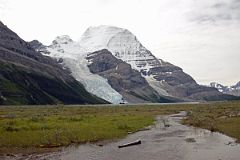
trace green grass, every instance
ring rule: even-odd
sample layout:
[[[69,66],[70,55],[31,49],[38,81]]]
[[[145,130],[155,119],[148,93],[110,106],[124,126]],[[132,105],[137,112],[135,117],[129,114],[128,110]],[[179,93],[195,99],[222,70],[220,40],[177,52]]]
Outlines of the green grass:
[[[139,107],[134,106],[124,107],[96,107],[90,106],[86,107],[80,106],[62,106],[24,106],[14,107],[8,106],[0,108],[0,148],[7,147],[25,147],[23,148],[32,147],[47,147],[68,145],[72,143],[78,143],[93,142],[101,140],[121,138],[125,136],[130,132],[136,131],[146,126],[151,125],[154,121],[154,115],[161,114],[168,114],[176,112],[176,109],[171,107],[168,109],[154,106],[150,107],[139,106]]]
[[[214,103],[212,104],[202,105],[199,107],[191,109],[188,111],[188,115],[187,119],[185,119],[183,123],[188,125],[192,125],[198,127],[204,128],[209,130],[214,131],[220,132],[232,137],[236,138],[239,143],[240,141],[240,102],[235,101],[237,102]]]
[[[188,111],[188,118],[183,123],[209,129],[213,131],[219,131],[235,138],[240,139],[240,118],[239,114],[240,108],[240,102],[230,102],[226,103],[197,104],[181,105],[140,106],[66,106],[62,105],[46,106],[0,106],[0,152],[2,148],[35,148],[48,147],[65,146],[74,143],[79,143],[94,142],[102,140],[111,140],[125,137],[130,132],[134,132],[149,125],[153,124],[156,115],[169,114],[176,113],[183,110]]]

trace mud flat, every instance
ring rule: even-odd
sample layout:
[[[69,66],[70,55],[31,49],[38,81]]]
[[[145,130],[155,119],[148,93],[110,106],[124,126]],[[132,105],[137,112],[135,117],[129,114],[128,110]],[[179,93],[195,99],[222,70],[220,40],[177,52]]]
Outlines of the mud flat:
[[[213,160],[239,160],[240,154],[240,144],[235,143],[235,139],[229,137],[219,133],[213,132],[203,129],[187,126],[180,124],[181,119],[185,117],[186,112],[179,112],[181,113],[168,116],[158,116],[155,124],[150,130],[146,130],[131,134],[128,137],[117,142],[98,144],[86,144],[78,146],[72,146],[63,148],[61,151],[52,153],[25,155],[13,155],[0,157],[0,159],[13,160],[27,159],[32,160],[38,159],[43,160],[47,159],[52,160],[56,160],[60,159],[65,160],[148,160],[202,160],[206,159]],[[141,144],[118,149],[118,146],[127,143],[136,141],[137,140],[141,140]]]

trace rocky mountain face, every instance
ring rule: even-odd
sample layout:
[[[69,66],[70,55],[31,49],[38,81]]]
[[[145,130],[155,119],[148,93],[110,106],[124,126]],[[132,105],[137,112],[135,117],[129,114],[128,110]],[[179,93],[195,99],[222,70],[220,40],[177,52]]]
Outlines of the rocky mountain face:
[[[230,86],[224,86],[216,82],[212,82],[211,84],[210,82],[210,86],[214,88],[218,89],[218,91],[223,93],[236,96],[240,96],[240,82],[237,83],[237,84]]]
[[[58,103],[73,104],[80,104],[107,103],[106,101],[99,98],[87,92],[82,85],[71,76],[69,71],[62,68],[62,66],[52,59],[48,57],[44,56],[39,52],[36,52],[30,43],[26,42],[17,35],[1,22],[0,23],[0,104],[54,104]]]
[[[34,40],[30,42],[28,42],[29,44],[35,51],[43,53],[44,52],[46,54],[50,54],[47,50],[45,45],[44,45],[40,42],[38,40]]]
[[[219,92],[226,92],[228,90],[228,86],[224,86],[216,82],[211,82],[210,85],[210,87],[216,88]]]
[[[131,68],[131,65],[127,63],[120,59],[117,59],[114,55],[113,57],[112,53],[105,49],[91,53],[87,55],[87,60],[91,62],[88,66],[91,72],[95,74],[97,74],[107,79],[112,88],[114,89],[122,95],[124,100],[130,103],[134,103],[155,102],[173,102],[178,100],[169,97],[159,96],[159,95],[148,83],[144,77],[142,77],[140,72]]]
[[[127,102],[131,103],[154,102],[199,101],[225,100],[232,99],[237,99],[237,97],[226,95],[211,87],[202,86],[196,83],[194,79],[183,71],[181,68],[157,58],[139,42],[137,38],[129,30],[111,26],[99,26],[97,27],[91,27],[87,29],[78,42],[73,41],[69,36],[60,36],[55,39],[50,46],[44,46],[40,43],[36,41],[31,43],[35,49],[43,54],[54,58],[62,64],[64,68],[66,68],[70,70],[73,77],[84,85],[87,91],[112,103],[118,103]]]
[[[235,85],[234,85],[230,87],[234,90],[240,90],[240,81]]]

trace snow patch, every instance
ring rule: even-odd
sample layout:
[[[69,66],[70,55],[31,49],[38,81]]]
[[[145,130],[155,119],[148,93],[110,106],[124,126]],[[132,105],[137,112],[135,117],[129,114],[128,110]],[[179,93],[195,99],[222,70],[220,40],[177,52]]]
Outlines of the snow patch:
[[[164,72],[167,74],[171,75],[173,73],[171,72]]]
[[[167,92],[167,91],[162,88],[165,86],[165,82],[164,80],[160,81],[158,81],[151,75],[149,76],[144,76],[147,81],[152,88],[157,91],[160,95],[169,96],[170,96]]]

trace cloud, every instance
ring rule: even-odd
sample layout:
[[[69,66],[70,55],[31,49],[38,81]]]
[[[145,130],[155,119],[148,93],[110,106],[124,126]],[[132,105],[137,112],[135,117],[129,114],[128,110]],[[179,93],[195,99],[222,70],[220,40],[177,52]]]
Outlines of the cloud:
[[[6,15],[12,8],[12,6],[11,8],[12,2],[14,0],[0,0],[0,18],[1,18]],[[1,20],[3,19],[0,19],[0,21]]]
[[[1,13],[6,7],[7,1],[5,0],[0,0],[0,5]]]
[[[174,22],[178,22],[177,24],[171,23],[175,26],[179,26],[177,29],[171,26],[167,28],[168,32],[160,34],[157,43],[153,48],[153,53],[157,53],[159,57],[181,67],[201,84],[207,84],[212,81],[217,81],[227,85],[230,85],[240,80],[240,74],[235,71],[238,68],[240,68],[240,64],[238,61],[240,58],[239,49],[240,51],[240,0],[183,0],[181,5],[175,5],[175,8],[170,8],[177,13],[173,18]],[[166,18],[167,20],[170,16],[168,14]]]
[[[236,22],[240,23],[240,0],[220,0],[222,1],[217,0],[207,1],[204,0],[200,3],[196,1],[193,1],[192,6],[192,10],[188,15],[189,20],[200,24],[202,23],[215,24],[219,25],[219,24],[224,22],[225,24],[233,22],[233,21]]]

